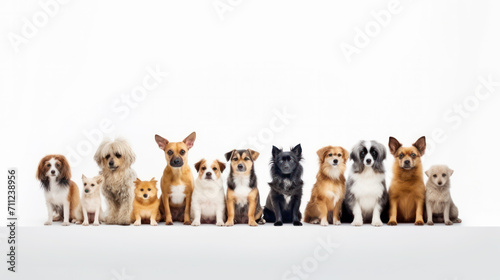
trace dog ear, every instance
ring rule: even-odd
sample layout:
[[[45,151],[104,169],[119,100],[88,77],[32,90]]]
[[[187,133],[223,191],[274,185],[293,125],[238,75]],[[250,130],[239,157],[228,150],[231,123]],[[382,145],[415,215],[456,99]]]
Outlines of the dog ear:
[[[137,177],[135,181],[132,182],[137,186],[135,187],[137,187],[139,183],[143,182],[138,178]]]
[[[153,177],[150,181],[152,184],[153,182],[155,186],[158,181],[154,179],[156,178],[154,177]]]
[[[196,137],[196,132],[193,132],[182,141],[187,145],[188,149],[191,149],[193,147]]]
[[[423,136],[421,137],[412,145],[418,149],[422,157],[424,155],[426,148],[426,140],[425,136]]]
[[[350,155],[349,151],[342,147],[341,146],[342,152],[342,157],[344,161],[344,163],[348,163],[347,162],[349,158],[349,154]]]
[[[272,150],[272,156],[275,157],[281,152],[282,152],[282,149],[280,149],[273,145]]]
[[[250,149],[248,149],[249,154],[250,152],[250,157],[251,157],[253,161],[257,160],[258,156],[259,158],[260,153]]]
[[[431,176],[431,172],[430,171],[432,170],[428,169],[430,170],[425,171],[426,176],[430,178]]]
[[[300,158],[302,154],[302,151],[301,144],[299,144],[295,146],[292,150],[292,152],[294,152],[297,156],[298,157]]]
[[[69,163],[65,157],[61,155],[54,157],[61,162],[61,166],[60,171],[59,180],[63,180],[68,181],[71,179],[71,169]]]
[[[454,171],[453,169],[448,168],[448,176],[451,177],[453,175]]]
[[[82,180],[86,180],[87,178],[83,173],[82,176]]]
[[[225,170],[226,166],[222,161],[221,163],[218,159],[217,162],[219,166],[220,171],[221,173]]]
[[[402,145],[397,139],[393,137],[389,137],[389,146],[388,144],[391,154],[395,155],[395,154],[397,151]]]
[[[98,175],[100,176],[97,176],[97,178],[96,182],[99,184],[101,184],[102,183],[104,179],[102,175]]]
[[[46,175],[45,174],[44,169],[46,161],[48,161],[49,160],[51,156],[46,156],[42,158],[39,163],[36,174],[36,178],[41,181],[42,180],[44,179]]]
[[[161,150],[165,150],[166,145],[170,142],[166,139],[162,137],[157,134],[155,136],[155,141],[156,141],[158,145]]]
[[[328,146],[324,147],[318,150],[317,152],[318,158],[319,156],[320,161],[323,161],[325,152],[331,148],[332,148],[331,146]]]
[[[194,166],[195,166],[196,171],[199,172],[201,164],[203,163],[204,159],[199,160],[201,161],[196,162]]]
[[[236,150],[232,150],[232,151],[226,153],[225,156],[226,161],[230,161],[231,158],[233,154]]]

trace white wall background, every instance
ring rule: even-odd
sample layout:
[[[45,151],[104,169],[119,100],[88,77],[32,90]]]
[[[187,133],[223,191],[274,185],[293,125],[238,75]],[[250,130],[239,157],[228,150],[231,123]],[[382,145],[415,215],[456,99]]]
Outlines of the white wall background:
[[[386,144],[389,136],[394,136],[408,145],[424,134],[433,148],[423,159],[426,168],[433,164],[447,164],[454,169],[452,193],[466,226],[500,226],[498,195],[497,121],[500,116],[500,72],[499,3],[491,1],[401,1],[385,26],[375,24],[373,13],[388,9],[388,1],[234,1],[221,18],[213,6],[227,1],[72,1],[60,5],[43,24],[44,8],[36,1],[11,1],[0,2],[0,77],[1,171],[13,166],[19,168],[19,216],[22,225],[41,226],[46,217],[43,194],[34,176],[39,159],[49,153],[66,153],[86,145],[90,152],[73,165],[74,180],[81,185],[80,174],[95,175],[99,171],[92,157],[97,145],[90,144],[84,133],[98,129],[103,120],[113,123],[113,129],[104,134],[109,137],[122,136],[128,139],[138,156],[134,167],[141,179],[159,178],[166,163],[154,140],[155,132],[173,141],[180,141],[192,131],[196,131],[199,137],[189,155],[191,165],[204,156],[223,159],[223,154],[254,137],[259,139],[257,145],[247,145],[262,153],[256,164],[262,200],[267,196],[268,164],[272,143],[286,148],[301,142],[304,152],[305,180],[304,209],[317,171],[316,150],[326,145],[340,145],[350,149],[359,139],[375,139]],[[155,88],[146,92],[144,99],[128,106],[122,99],[132,96],[148,74],[147,68],[157,68],[168,73]],[[348,59],[341,50],[342,43],[356,46],[357,29],[370,28],[375,33]],[[490,94],[478,101],[473,95],[481,85],[480,76],[496,82],[490,89],[479,88],[479,93]],[[22,32],[34,18],[39,17],[37,31]],[[284,110],[292,115],[284,125],[275,112]],[[10,42],[15,35],[26,38],[17,47]],[[456,106],[465,103],[467,115],[459,115]],[[5,192],[1,192],[0,209],[5,209]],[[440,132],[445,136],[443,141],[433,135]],[[387,162],[389,170],[393,160],[391,156]]]

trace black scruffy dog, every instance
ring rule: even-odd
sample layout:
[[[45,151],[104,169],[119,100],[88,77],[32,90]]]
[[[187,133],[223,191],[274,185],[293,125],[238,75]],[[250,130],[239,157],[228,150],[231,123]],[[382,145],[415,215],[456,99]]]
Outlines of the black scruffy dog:
[[[300,143],[288,152],[284,152],[273,145],[271,164],[271,170],[272,182],[268,183],[271,189],[267,199],[264,211],[264,219],[269,222],[274,222],[274,226],[281,226],[285,223],[293,223],[294,226],[302,226],[301,219],[302,215],[299,210],[303,191],[303,183],[302,178],[303,168],[300,162],[302,159],[302,149]]]

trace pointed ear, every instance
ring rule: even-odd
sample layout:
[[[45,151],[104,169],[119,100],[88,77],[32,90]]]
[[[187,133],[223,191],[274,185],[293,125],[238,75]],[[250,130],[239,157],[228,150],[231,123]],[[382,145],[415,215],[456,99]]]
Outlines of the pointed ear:
[[[391,154],[393,154],[393,156],[396,152],[402,145],[397,139],[393,137],[389,137],[389,146],[388,144]]]
[[[317,153],[318,156],[321,161],[323,160],[325,152],[329,149],[331,148],[331,146],[327,146],[325,147],[324,147],[318,150]]]
[[[142,182],[139,178],[135,178],[137,179],[133,182],[137,187],[138,184]]]
[[[429,177],[430,177],[431,173],[430,174],[430,170],[426,170],[428,171],[425,171],[426,176]]]
[[[188,149],[191,149],[193,147],[196,137],[196,132],[193,132],[182,141],[187,145]]]
[[[97,178],[96,182],[99,184],[101,184],[102,183],[104,179],[102,175],[98,175],[100,176],[97,176]]]
[[[87,178],[83,173],[82,176],[82,180],[86,180]]]
[[[166,145],[170,142],[166,139],[156,134],[155,136],[155,140],[161,150],[165,150]]]
[[[301,157],[302,151],[301,144],[299,144],[295,146],[292,150],[292,152],[293,152],[299,157]]]
[[[154,176],[150,181],[150,183],[153,183],[156,187],[157,179],[156,181]]]
[[[272,150],[272,156],[275,157],[281,152],[282,152],[282,150],[273,145]]]
[[[217,159],[218,166],[219,164],[220,171],[221,173],[225,170],[226,166],[224,163],[218,160]]]
[[[196,162],[194,166],[195,166],[196,171],[199,172],[201,164],[203,163],[204,159],[199,160],[201,161]]]
[[[260,153],[250,149],[248,149],[248,150],[253,161],[257,160],[258,156],[259,158]]]
[[[342,152],[343,157],[342,155],[342,157],[345,163],[347,163],[347,162],[349,158],[349,151],[342,147],[341,146]]]
[[[422,156],[424,155],[426,148],[426,140],[425,136],[422,136],[412,145],[417,148]]]
[[[232,151],[226,153],[225,156],[226,161],[230,161],[231,158],[233,154],[236,150],[232,150]]]
[[[454,171],[455,170],[449,169],[448,173],[449,171],[449,174],[450,177],[453,175]]]

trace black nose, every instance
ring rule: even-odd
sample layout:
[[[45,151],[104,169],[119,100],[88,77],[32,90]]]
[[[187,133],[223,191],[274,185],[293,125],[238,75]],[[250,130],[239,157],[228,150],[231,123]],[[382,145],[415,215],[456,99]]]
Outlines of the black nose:
[[[51,170],[51,173],[54,174],[55,174],[55,170]]]
[[[438,182],[438,185],[442,185],[442,182]]]
[[[211,172],[207,172],[206,175],[208,177],[209,177],[213,174]]]
[[[339,162],[337,161],[339,160],[335,159],[332,161],[336,164]]]
[[[243,169],[243,164],[238,164],[237,168],[238,166],[238,169]]]
[[[114,165],[114,161],[112,159],[109,163],[110,166],[113,166]]]
[[[89,191],[89,189],[85,189],[85,193],[88,193]]]
[[[367,164],[369,164],[373,161],[370,159],[368,159],[366,160]]]
[[[180,162],[180,159],[176,158],[175,160],[174,158],[174,163],[177,164],[181,163]]]
[[[406,165],[409,165],[411,163],[409,162],[411,161],[408,160],[404,161],[405,166]]]
[[[144,194],[143,197],[146,198],[149,196],[146,194]]]

